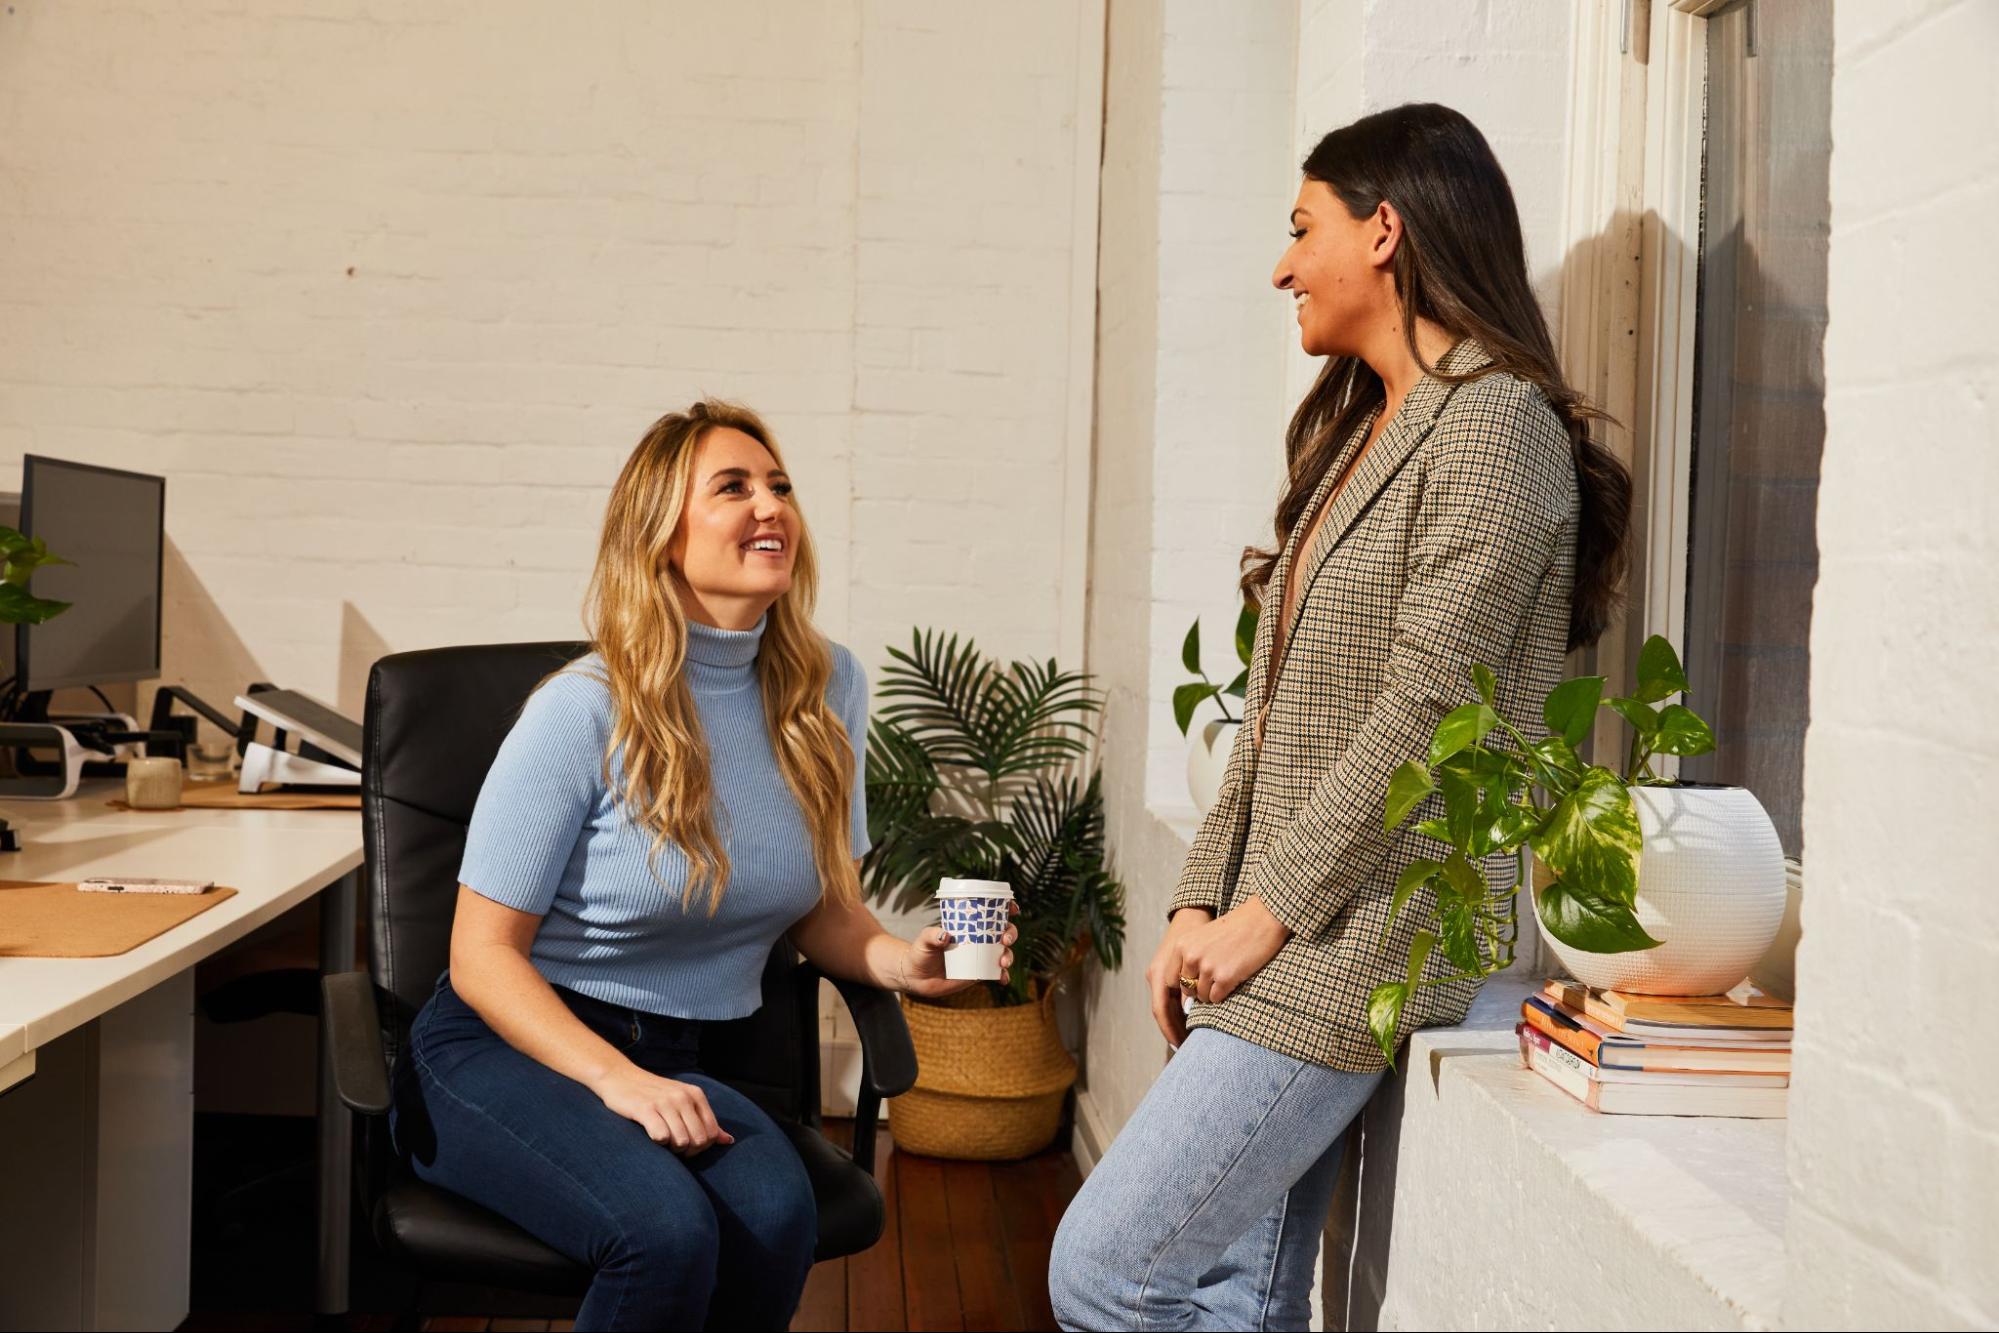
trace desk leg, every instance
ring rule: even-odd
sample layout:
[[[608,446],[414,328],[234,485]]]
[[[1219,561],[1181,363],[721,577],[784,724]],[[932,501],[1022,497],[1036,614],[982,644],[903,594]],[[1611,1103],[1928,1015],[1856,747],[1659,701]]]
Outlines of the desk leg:
[[[318,1041],[319,1054],[317,1104],[317,1176],[318,1242],[315,1313],[323,1317],[344,1317],[349,1308],[353,1130],[351,1114],[339,1100],[331,1074],[332,1056],[327,1027],[322,1021]],[[363,871],[356,869],[319,894],[320,964],[322,974],[345,972],[355,967],[354,941]]]

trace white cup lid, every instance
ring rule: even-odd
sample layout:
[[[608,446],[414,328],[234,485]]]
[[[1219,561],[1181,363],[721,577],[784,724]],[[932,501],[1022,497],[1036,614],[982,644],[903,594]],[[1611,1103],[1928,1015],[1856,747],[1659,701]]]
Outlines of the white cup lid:
[[[1010,885],[1005,882],[970,879],[942,878],[936,897],[971,897],[1012,899],[1013,895]]]

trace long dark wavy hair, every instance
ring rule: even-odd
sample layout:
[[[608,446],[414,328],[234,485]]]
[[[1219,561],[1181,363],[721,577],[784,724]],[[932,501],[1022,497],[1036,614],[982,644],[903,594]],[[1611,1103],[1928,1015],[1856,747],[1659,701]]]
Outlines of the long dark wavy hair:
[[[1355,220],[1366,218],[1385,200],[1400,214],[1404,230],[1393,261],[1393,276],[1411,352],[1424,370],[1453,383],[1477,376],[1443,376],[1416,351],[1417,319],[1427,319],[1457,338],[1473,338],[1482,344],[1496,368],[1539,388],[1569,436],[1581,503],[1568,642],[1570,650],[1596,642],[1617,605],[1626,564],[1632,481],[1625,465],[1591,436],[1594,423],[1608,419],[1565,382],[1544,316],[1531,288],[1517,208],[1505,174],[1484,137],[1464,115],[1437,104],[1409,104],[1364,117],[1326,135],[1303,162],[1303,174],[1328,186]],[[1280,553],[1344,441],[1386,398],[1381,378],[1357,357],[1331,357],[1298,407],[1286,432],[1287,483],[1275,517],[1275,549],[1247,548],[1243,555],[1242,592],[1261,601]]]

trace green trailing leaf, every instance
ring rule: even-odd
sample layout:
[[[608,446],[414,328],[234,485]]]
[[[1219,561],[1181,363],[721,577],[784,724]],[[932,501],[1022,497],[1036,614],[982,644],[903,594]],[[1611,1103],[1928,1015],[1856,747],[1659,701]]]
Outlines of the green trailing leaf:
[[[1436,789],[1428,769],[1414,761],[1407,761],[1398,768],[1390,780],[1384,811],[1384,831],[1392,831],[1404,821],[1414,809]]]
[[[1544,817],[1536,808],[1510,805],[1492,824],[1492,851],[1512,853],[1541,826]]]
[[[40,624],[68,609],[73,604],[64,601],[36,598],[14,582],[0,583],[0,624]]]
[[[1399,1021],[1409,993],[1409,987],[1400,981],[1377,985],[1370,993],[1367,1004],[1367,1018],[1368,1026],[1390,1069],[1394,1069]]]
[[[1649,703],[1656,703],[1685,690],[1688,684],[1681,662],[1671,643],[1664,636],[1652,635],[1642,646],[1638,661],[1636,699]]]
[[[1427,930],[1419,930],[1412,936],[1406,972],[1406,984],[1410,995],[1418,988],[1421,974],[1437,941],[1437,935]]]
[[[1438,785],[1444,801],[1446,822],[1452,845],[1460,849],[1470,849],[1478,810],[1480,790],[1474,783],[1461,775],[1448,769],[1441,769],[1437,775]]]
[[[1239,615],[1234,636],[1236,650],[1240,663],[1246,668],[1251,665],[1259,615],[1259,607],[1253,602],[1246,601]]]
[[[1632,698],[1617,697],[1606,700],[1605,704],[1621,715],[1643,738],[1649,739],[1657,734],[1659,723],[1659,712],[1646,702]]]
[[[1583,776],[1586,766],[1578,754],[1562,736],[1550,735],[1536,742],[1530,749],[1538,782],[1557,797],[1567,794]]]
[[[1481,663],[1475,663],[1471,669],[1471,676],[1480,698],[1488,705],[1494,705],[1497,686],[1496,676],[1491,668]]]
[[[1555,804],[1542,828],[1528,840],[1535,853],[1573,888],[1628,907],[1635,901],[1638,861],[1643,839],[1632,798],[1622,779],[1606,768],[1590,767],[1575,789]]]
[[[1486,890],[1485,880],[1479,869],[1462,853],[1454,850],[1443,863],[1442,878],[1456,900],[1468,904],[1475,904],[1483,901]]]
[[[1414,832],[1448,845],[1452,841],[1448,823],[1443,818],[1431,818],[1419,822],[1414,827]]]
[[[1482,971],[1482,961],[1479,941],[1478,910],[1475,906],[1456,900],[1445,900],[1439,908],[1438,950],[1455,966],[1465,972],[1478,973]]]
[[[1552,736],[1559,737],[1571,747],[1580,747],[1591,733],[1606,681],[1603,676],[1584,676],[1565,681],[1555,687],[1544,702],[1543,716],[1547,729]]]
[[[1191,673],[1198,674],[1202,672],[1200,655],[1199,622],[1197,617],[1190,627],[1183,641],[1181,653],[1184,668]]]
[[[1194,712],[1203,701],[1214,697],[1220,693],[1218,687],[1203,683],[1190,683],[1177,686],[1172,697],[1176,723],[1182,735],[1187,734]]]
[[[1671,704],[1660,709],[1658,731],[1652,742],[1654,748],[1661,753],[1690,757],[1710,753],[1715,747],[1715,738],[1708,724],[1689,708],[1679,704]]]
[[[1499,726],[1499,716],[1489,705],[1478,703],[1469,704],[1453,710],[1440,721],[1435,731],[1428,755],[1429,763],[1434,766],[1467,747],[1482,742],[1489,733]]]
[[[1224,693],[1236,698],[1241,699],[1245,697],[1248,678],[1248,670],[1246,666],[1225,688]]]
[[[1644,930],[1629,906],[1575,883],[1559,880],[1542,888],[1535,897],[1538,918],[1554,938],[1572,947],[1596,953],[1625,953],[1657,947],[1661,943]]]
[[[1508,791],[1523,784],[1526,770],[1512,754],[1498,748],[1478,748],[1460,751],[1439,765],[1439,773],[1448,772],[1463,778],[1485,792]]]
[[[1443,870],[1443,863],[1425,858],[1419,858],[1406,867],[1398,876],[1383,929],[1384,940],[1396,917],[1414,894]]]

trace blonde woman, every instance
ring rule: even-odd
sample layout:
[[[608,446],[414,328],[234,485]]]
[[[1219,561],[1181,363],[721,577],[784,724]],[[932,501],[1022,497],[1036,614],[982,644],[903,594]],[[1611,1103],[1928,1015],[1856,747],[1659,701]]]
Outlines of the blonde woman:
[[[487,775],[467,837],[447,972],[413,1026],[397,1119],[421,1113],[433,1129],[413,1167],[419,1176],[498,1212],[597,1273],[577,1317],[577,1328],[787,1327],[813,1258],[817,1215],[804,1167],[781,1132],[751,1101],[697,1068],[699,1025],[753,1013],[764,959],[781,934],[826,973],[933,997],[963,987],[943,980],[941,929],[908,944],[886,933],[859,900],[856,859],[868,849],[862,782],[868,688],[855,657],[811,628],[816,572],[810,535],[769,430],[747,409],[707,400],[656,422],[627,461],[610,497],[588,603],[594,651],[546,681],[529,700]]]

